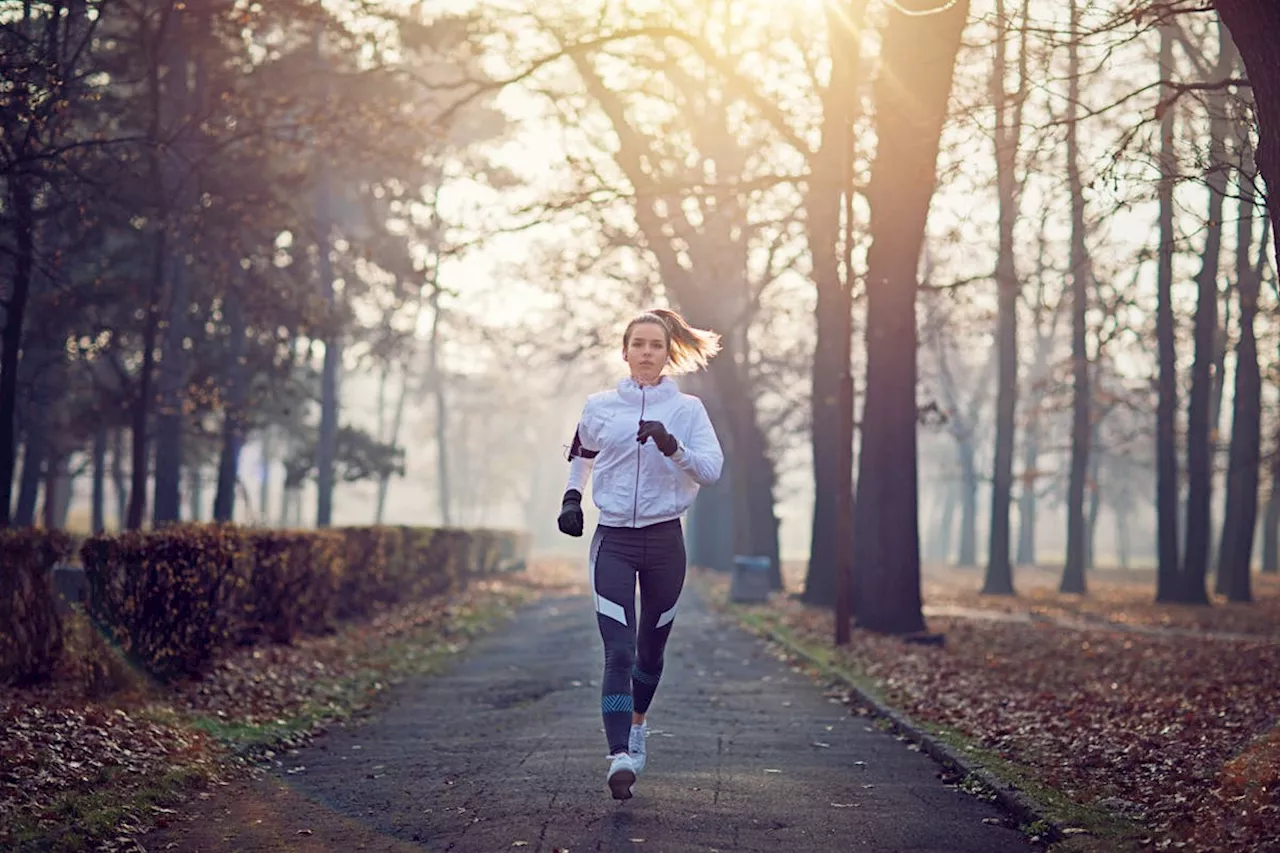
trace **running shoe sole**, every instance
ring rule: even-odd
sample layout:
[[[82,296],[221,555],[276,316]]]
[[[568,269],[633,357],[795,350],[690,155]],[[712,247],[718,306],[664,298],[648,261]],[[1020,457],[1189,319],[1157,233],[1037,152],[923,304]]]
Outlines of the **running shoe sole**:
[[[624,800],[632,798],[632,789],[636,780],[636,775],[632,770],[623,769],[609,777],[608,783],[613,799],[618,800]]]

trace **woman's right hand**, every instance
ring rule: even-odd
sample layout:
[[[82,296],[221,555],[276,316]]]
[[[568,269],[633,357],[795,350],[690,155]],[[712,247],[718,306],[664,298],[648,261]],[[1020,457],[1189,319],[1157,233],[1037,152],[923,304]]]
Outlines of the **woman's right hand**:
[[[584,517],[581,505],[582,494],[577,490],[570,488],[564,495],[558,521],[559,530],[563,533],[575,537],[582,537],[584,529]]]

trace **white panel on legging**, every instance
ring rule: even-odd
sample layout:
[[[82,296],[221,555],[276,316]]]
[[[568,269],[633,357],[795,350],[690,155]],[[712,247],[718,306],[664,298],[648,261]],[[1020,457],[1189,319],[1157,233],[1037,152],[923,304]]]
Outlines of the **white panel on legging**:
[[[589,572],[596,612],[614,620],[625,626],[627,624],[625,609],[620,605],[599,595],[596,590],[596,562],[603,540],[602,532],[598,527],[592,542],[589,560]]]
[[[656,624],[655,628],[661,628],[671,623],[674,619],[676,615],[678,607],[678,603],[670,609],[664,612],[659,618]]]
[[[625,626],[627,624],[625,611],[622,606],[606,598],[597,594],[595,597],[597,612],[616,621]]]

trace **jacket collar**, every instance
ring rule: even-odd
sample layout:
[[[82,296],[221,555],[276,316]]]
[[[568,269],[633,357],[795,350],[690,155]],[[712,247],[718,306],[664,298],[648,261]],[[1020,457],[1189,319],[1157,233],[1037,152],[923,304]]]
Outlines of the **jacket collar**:
[[[655,403],[662,402],[675,397],[681,392],[675,380],[668,376],[663,376],[657,385],[642,388],[632,377],[623,378],[618,384],[617,391],[619,395],[625,402],[639,404],[642,400],[649,403]]]

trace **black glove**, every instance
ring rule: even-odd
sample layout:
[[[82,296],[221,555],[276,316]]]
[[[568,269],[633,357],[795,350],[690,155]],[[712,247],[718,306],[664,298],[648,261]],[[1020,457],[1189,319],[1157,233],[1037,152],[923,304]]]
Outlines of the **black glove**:
[[[640,420],[637,439],[642,445],[647,439],[652,438],[660,451],[665,455],[669,457],[675,453],[678,448],[678,443],[675,437],[669,434],[663,424],[658,421],[650,421]]]
[[[584,528],[584,518],[581,503],[582,494],[577,490],[570,488],[564,495],[558,521],[559,530],[563,533],[575,537],[582,537]]]

